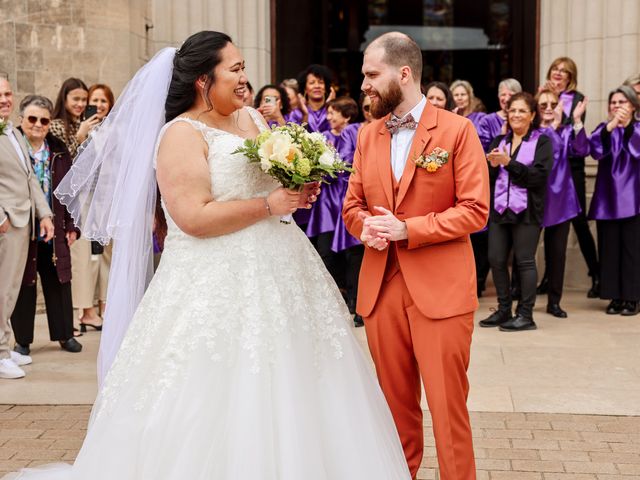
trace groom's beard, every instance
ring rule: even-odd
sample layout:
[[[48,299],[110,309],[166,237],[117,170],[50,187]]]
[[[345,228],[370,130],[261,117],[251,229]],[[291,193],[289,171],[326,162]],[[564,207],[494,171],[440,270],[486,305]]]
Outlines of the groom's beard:
[[[396,108],[403,100],[403,95],[398,82],[395,81],[390,83],[387,91],[383,93],[377,91],[377,100],[372,101],[370,110],[372,115],[375,119],[379,119],[393,112]]]

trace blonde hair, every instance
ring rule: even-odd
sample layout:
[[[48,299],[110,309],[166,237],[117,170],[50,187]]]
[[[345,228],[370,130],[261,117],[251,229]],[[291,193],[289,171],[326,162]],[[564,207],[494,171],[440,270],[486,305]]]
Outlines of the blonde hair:
[[[463,87],[466,91],[469,97],[469,103],[465,111],[461,113],[465,116],[475,111],[479,103],[482,103],[475,96],[474,91],[472,86],[469,81],[457,79],[451,83],[449,88],[452,94],[455,89],[459,87]]]
[[[577,67],[575,63],[571,58],[567,57],[557,57],[551,64],[547,72],[546,79],[550,81],[552,69],[563,63],[569,75],[569,81],[567,86],[566,91],[570,92],[576,90],[578,81]]]

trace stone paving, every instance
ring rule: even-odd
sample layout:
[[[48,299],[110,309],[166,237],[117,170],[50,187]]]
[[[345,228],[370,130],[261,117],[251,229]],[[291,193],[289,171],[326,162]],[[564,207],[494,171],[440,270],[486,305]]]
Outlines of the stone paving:
[[[585,299],[583,293],[571,292],[562,304],[570,313],[569,319],[559,320],[542,313],[544,304],[535,308],[538,331],[513,334],[479,328],[475,330],[470,376],[472,389],[469,402],[477,461],[478,480],[585,480],[640,479],[640,348],[640,316],[626,318],[602,314],[604,302]],[[39,315],[34,348],[34,364],[26,368],[28,375],[24,380],[0,382],[0,475],[23,467],[61,461],[72,462],[81,446],[95,393],[95,358],[100,334],[90,332],[80,339],[86,347],[78,356],[61,352],[57,346],[47,341],[44,317]],[[429,416],[425,414],[425,458],[418,480],[437,479],[437,463]],[[482,300],[477,319],[485,316],[495,301],[490,297]],[[366,341],[362,328],[355,333],[364,345]]]
[[[626,417],[560,414],[471,412],[478,476],[478,480],[585,480],[640,479],[640,417]],[[90,406],[24,406],[0,405],[0,475],[25,467],[57,462],[72,462],[81,446],[90,412]],[[418,476],[419,480],[437,479],[435,449],[429,420],[427,420],[425,434],[425,458]]]

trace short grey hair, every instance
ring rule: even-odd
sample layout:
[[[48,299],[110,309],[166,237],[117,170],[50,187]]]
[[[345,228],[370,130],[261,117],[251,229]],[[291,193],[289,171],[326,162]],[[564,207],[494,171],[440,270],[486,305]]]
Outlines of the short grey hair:
[[[23,115],[26,108],[30,106],[34,106],[48,110],[51,115],[54,109],[53,104],[50,99],[46,97],[38,95],[29,95],[21,101],[19,108],[19,115]]]
[[[509,90],[514,93],[519,93],[523,91],[522,87],[520,83],[517,79],[513,78],[508,78],[501,81],[498,86],[498,93],[501,89],[505,88]]]

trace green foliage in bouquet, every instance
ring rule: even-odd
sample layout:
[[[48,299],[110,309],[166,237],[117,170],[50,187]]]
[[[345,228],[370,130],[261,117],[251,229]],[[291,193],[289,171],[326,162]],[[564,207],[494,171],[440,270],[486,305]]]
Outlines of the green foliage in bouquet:
[[[350,166],[341,160],[334,148],[326,142],[325,137],[319,133],[310,133],[302,126],[294,123],[290,123],[286,125],[263,131],[255,140],[247,139],[234,153],[241,153],[247,156],[250,162],[259,163],[262,170],[280,182],[284,187],[299,190],[305,183],[314,182],[326,182],[327,177],[334,178],[341,172],[352,172]]]

